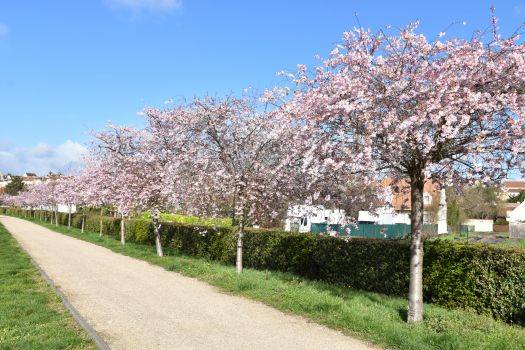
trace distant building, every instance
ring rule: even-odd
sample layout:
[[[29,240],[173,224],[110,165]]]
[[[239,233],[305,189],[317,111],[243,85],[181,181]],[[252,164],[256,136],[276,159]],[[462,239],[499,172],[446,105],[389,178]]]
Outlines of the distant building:
[[[344,210],[336,209],[332,210],[328,209],[321,205],[293,205],[288,208],[287,215],[285,222],[285,231],[310,232],[313,224],[325,224],[332,225],[343,224],[345,219],[345,214]]]
[[[382,180],[381,184],[386,190],[386,194],[383,200],[385,204],[377,208],[373,211],[358,211],[358,223],[363,224],[389,225],[400,224],[410,224],[411,203],[410,194],[410,185],[405,181],[398,181],[394,184],[392,179],[388,178]],[[337,209],[333,210],[327,209],[320,205],[296,205],[288,207],[287,217],[285,224],[285,231],[311,232],[312,224],[325,224],[332,225],[345,224],[347,220],[344,210]],[[448,232],[447,223],[447,206],[445,190],[440,188],[438,184],[431,181],[427,181],[424,186],[424,194],[423,196],[424,208],[423,218],[424,224],[437,224],[437,234],[443,234]]]
[[[517,205],[514,209],[507,212],[507,216],[506,220],[510,223],[519,223],[517,222],[525,223],[525,202],[521,202],[523,203]]]
[[[385,205],[378,208],[373,212],[367,211],[359,211],[358,222],[384,225],[395,224],[410,224],[411,204],[410,186],[408,182],[404,180],[395,181],[390,178],[386,178],[381,181],[381,185],[386,189],[386,194],[384,199]],[[448,233],[446,218],[447,216],[447,206],[445,190],[440,188],[439,184],[429,180],[425,182],[424,186],[423,201],[424,208],[423,219],[424,224],[438,224],[438,234]],[[433,212],[436,201],[438,201],[437,210]]]
[[[1,173],[0,174],[0,189],[2,189],[2,192],[0,193],[3,193],[3,189],[11,180],[11,176],[9,175],[5,175]]]
[[[516,196],[520,194],[520,192],[525,191],[525,179],[518,179],[516,180],[505,180],[502,184],[502,191],[503,199],[505,200]]]
[[[27,172],[22,175],[22,180],[24,184],[30,186],[41,183],[43,182],[41,178],[35,173],[31,172]]]

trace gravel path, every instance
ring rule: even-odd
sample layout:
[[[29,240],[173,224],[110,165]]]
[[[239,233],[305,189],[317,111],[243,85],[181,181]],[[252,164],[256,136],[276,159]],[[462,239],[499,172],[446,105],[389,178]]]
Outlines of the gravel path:
[[[51,278],[80,313],[113,349],[343,349],[373,349],[368,344],[298,317],[288,315],[257,302],[221,293],[215,288],[197,280],[180,275],[136,259],[117,254],[105,248],[57,233],[38,225],[16,218],[0,216],[0,220],[22,246]]]

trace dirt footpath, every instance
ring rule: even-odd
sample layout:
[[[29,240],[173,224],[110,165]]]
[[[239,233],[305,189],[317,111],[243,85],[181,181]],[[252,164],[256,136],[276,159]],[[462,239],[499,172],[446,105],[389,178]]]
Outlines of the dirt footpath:
[[[331,349],[371,349],[371,347],[360,341],[298,317],[290,316],[262,304],[239,297],[227,295],[204,283],[138,260],[115,253],[105,248],[60,234],[35,224],[16,218],[0,216],[0,220],[23,247],[52,279],[79,312],[109,345],[113,349]]]

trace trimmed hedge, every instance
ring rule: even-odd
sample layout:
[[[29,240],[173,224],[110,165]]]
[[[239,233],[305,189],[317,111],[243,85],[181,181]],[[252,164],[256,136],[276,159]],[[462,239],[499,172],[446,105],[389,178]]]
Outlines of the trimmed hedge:
[[[243,258],[245,267],[289,272],[309,278],[347,286],[353,288],[386,294],[403,296],[408,293],[409,275],[409,242],[399,240],[363,239],[356,238],[349,240],[312,234],[282,232],[277,230],[249,230],[245,233]],[[525,251],[504,249],[480,245],[467,245],[445,241],[426,241],[424,247],[424,297],[426,301],[454,308],[468,308],[513,323],[525,325]],[[232,227],[212,227],[173,223],[161,223],[161,237],[163,245],[187,254],[229,264],[235,263],[236,245],[236,234]],[[126,241],[153,245],[153,230],[150,222],[144,219],[126,220]],[[104,234],[120,237],[120,218],[103,217]],[[99,216],[88,215],[86,219],[86,230],[99,232]],[[24,217],[24,210],[0,208],[0,212]],[[67,214],[60,214],[59,221],[67,224]],[[81,221],[76,219],[72,221],[75,227],[80,227]]]

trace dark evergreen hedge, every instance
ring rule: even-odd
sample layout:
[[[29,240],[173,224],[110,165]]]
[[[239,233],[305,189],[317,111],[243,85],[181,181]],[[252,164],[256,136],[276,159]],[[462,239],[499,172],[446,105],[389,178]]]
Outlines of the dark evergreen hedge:
[[[347,286],[353,288],[393,295],[405,296],[408,292],[409,274],[409,243],[405,241],[354,238],[348,241],[338,238],[299,233],[289,233],[276,230],[247,230],[244,240],[244,265],[248,267],[289,272],[309,278]],[[485,313],[506,321],[525,325],[525,252],[521,250],[502,249],[480,245],[467,245],[443,241],[426,241],[424,247],[424,296],[426,301],[449,307],[469,308],[481,313]],[[231,264],[235,262],[235,250],[236,236],[233,228],[198,226],[174,223],[162,223],[161,235],[164,246],[176,249],[186,254]],[[153,234],[151,224],[148,220],[126,220],[127,241],[153,245]],[[104,234],[120,237],[120,218],[103,217]],[[99,232],[99,216],[86,217],[86,230]],[[0,208],[0,212],[21,216],[28,215],[19,209]],[[67,214],[60,214],[59,222],[67,225]],[[72,221],[76,227],[80,227],[81,221],[75,217]]]

